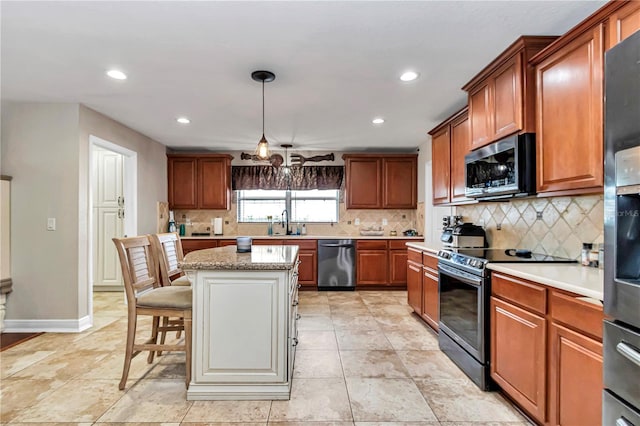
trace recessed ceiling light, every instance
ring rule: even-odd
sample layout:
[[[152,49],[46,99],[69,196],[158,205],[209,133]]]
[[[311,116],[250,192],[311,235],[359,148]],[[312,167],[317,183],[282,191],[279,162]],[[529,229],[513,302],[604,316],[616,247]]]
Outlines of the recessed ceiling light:
[[[183,124],[189,124],[191,122],[190,119],[189,119],[185,117],[180,117],[176,119],[177,122]]]
[[[401,80],[405,82],[413,81],[413,80],[417,79],[419,75],[417,72],[411,71],[405,71],[400,77]]]
[[[372,121],[373,124],[381,124],[385,122],[386,121],[382,118],[374,118]]]
[[[127,79],[127,76],[121,71],[113,69],[114,70],[109,70],[107,73],[108,76],[114,79],[120,80],[124,80]]]

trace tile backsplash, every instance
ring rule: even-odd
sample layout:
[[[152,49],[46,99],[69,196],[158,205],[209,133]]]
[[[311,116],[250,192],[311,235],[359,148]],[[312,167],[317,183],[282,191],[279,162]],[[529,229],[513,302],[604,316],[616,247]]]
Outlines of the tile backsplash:
[[[604,238],[603,230],[604,208],[603,195],[588,195],[586,196],[542,198],[518,200],[495,203],[483,203],[456,207],[456,214],[462,215],[464,221],[484,225],[490,247],[497,248],[525,248],[541,253],[579,259],[582,243],[602,243]]]
[[[413,209],[381,210],[374,210],[346,209],[346,205],[341,201],[339,207],[339,221],[335,223],[306,223],[308,235],[329,236],[358,236],[360,228],[374,226],[382,226],[385,236],[389,236],[389,232],[395,230],[400,237],[403,231],[410,228],[416,229],[421,233],[423,219],[417,221],[417,211]],[[220,216],[223,220],[223,234],[232,237],[239,235],[249,235],[254,236],[267,235],[267,223],[237,223],[237,206],[234,195],[230,210],[175,210],[174,213],[177,224],[186,223],[186,234],[189,235],[194,232],[209,232],[212,228],[211,220]],[[166,223],[159,218],[158,223],[158,232],[166,232]],[[274,232],[284,233],[284,229],[278,225],[274,225]],[[382,225],[383,218],[387,220],[387,227]],[[360,221],[360,225],[354,225],[357,217]],[[159,214],[165,207],[159,205]],[[424,218],[424,204],[421,211]],[[165,210],[165,215],[169,214]]]

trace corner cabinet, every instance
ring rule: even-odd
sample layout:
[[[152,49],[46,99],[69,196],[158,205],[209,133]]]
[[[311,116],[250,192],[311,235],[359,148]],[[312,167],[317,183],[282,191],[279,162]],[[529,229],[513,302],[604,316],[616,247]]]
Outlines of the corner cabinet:
[[[226,210],[230,209],[231,193],[231,161],[233,157],[229,155],[217,154],[168,154],[167,158],[168,162],[168,201],[171,209],[222,209]]]
[[[580,296],[508,275],[492,272],[492,293],[490,305],[491,377],[515,403],[541,424],[560,425],[599,425],[602,417],[603,364],[602,359],[602,326],[604,317],[602,306],[587,302]]]
[[[344,154],[343,158],[345,162],[345,182],[346,208],[351,209],[415,209],[417,205],[417,154]]]
[[[446,120],[428,133],[432,136],[432,173],[433,205],[461,202],[470,200],[465,197],[465,155],[471,151],[470,127],[468,111],[465,107]]]
[[[475,149],[517,132],[534,132],[535,94],[535,80],[533,70],[528,64],[528,60],[557,38],[553,36],[523,36],[518,39],[468,83],[463,88],[468,94],[471,148]]]

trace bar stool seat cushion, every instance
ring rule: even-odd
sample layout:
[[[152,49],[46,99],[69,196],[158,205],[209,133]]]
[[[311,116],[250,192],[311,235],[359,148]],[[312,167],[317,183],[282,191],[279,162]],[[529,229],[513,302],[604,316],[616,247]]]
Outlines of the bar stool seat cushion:
[[[171,281],[171,285],[174,286],[189,286],[192,284],[186,275],[184,275],[177,278],[175,280]]]
[[[159,308],[170,308],[187,309],[192,307],[192,289],[182,286],[159,287],[145,293],[138,295],[137,300],[137,305],[140,307]]]

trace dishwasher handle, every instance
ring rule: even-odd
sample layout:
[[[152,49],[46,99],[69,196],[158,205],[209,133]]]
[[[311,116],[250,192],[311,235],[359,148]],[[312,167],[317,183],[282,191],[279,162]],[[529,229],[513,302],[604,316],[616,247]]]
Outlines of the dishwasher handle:
[[[322,243],[318,245],[321,247],[342,248],[353,248],[356,246],[353,244],[338,244],[328,243],[324,244]]]

